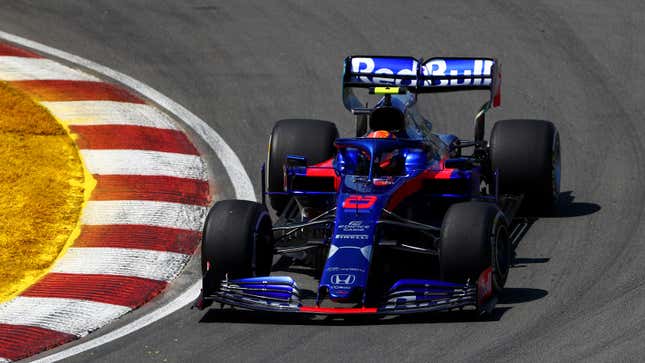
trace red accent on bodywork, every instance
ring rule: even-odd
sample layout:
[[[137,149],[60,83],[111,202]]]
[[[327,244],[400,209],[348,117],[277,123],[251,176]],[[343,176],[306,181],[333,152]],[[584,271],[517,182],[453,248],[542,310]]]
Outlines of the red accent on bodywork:
[[[393,210],[405,198],[421,190],[423,186],[423,181],[428,180],[446,180],[451,179],[453,173],[459,169],[448,169],[446,168],[441,170],[426,170],[414,178],[408,181],[392,195],[388,203],[387,210]]]
[[[500,68],[498,71],[498,81],[496,87],[495,94],[493,100],[493,107],[497,107],[500,106],[501,102],[501,85],[502,73]]]
[[[351,195],[343,201],[342,207],[346,209],[368,209],[372,207],[377,200],[377,197],[372,195]]]
[[[438,179],[442,180],[447,179],[451,179],[453,172],[458,169],[442,169],[444,170],[436,171],[426,171],[426,179]]]
[[[334,186],[335,190],[338,190],[340,183],[340,177],[336,173],[333,167],[333,158],[320,163],[309,166],[307,166],[306,173],[306,177],[327,177],[334,178]]]
[[[307,167],[306,172],[307,176],[316,177],[334,177],[336,176],[335,172],[333,168],[333,159],[330,159],[323,162],[309,166]]]
[[[490,298],[493,292],[492,285],[492,267],[489,267],[481,273],[477,281],[477,285],[478,303],[480,305]]]
[[[327,308],[311,306],[300,306],[300,312],[310,313],[331,314],[368,314],[377,312],[377,308],[368,308],[364,307],[360,308]]]

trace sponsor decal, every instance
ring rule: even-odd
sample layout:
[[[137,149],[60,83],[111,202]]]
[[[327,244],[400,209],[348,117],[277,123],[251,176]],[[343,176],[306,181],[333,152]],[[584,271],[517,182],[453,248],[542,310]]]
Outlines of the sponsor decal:
[[[365,234],[336,234],[335,239],[342,240],[367,240],[369,239],[369,235]]]
[[[350,285],[354,283],[356,278],[355,279],[355,275],[351,274],[334,274],[333,276],[332,274],[330,280],[333,285]]]
[[[370,229],[371,226],[369,224],[365,224],[363,221],[357,220],[355,221],[351,221],[346,224],[339,225],[338,228],[339,231],[348,232],[364,232]]]
[[[446,86],[483,86],[490,85],[491,81],[491,73],[493,64],[493,60],[481,59],[431,59],[421,67],[421,73],[425,76],[445,77],[458,76],[472,76],[472,78],[452,79],[443,79],[425,80],[423,86],[427,87]]]
[[[390,176],[385,176],[387,177],[379,178],[374,178],[373,183],[376,186],[386,186],[393,185],[395,181],[395,179],[394,178]]]
[[[366,74],[365,76],[354,77],[354,81],[371,84],[376,84],[402,86],[416,86],[416,79],[397,79],[381,77],[376,76],[380,74],[384,75],[411,76],[416,76],[418,68],[418,62],[412,58],[398,58],[376,57],[372,58],[368,57],[356,57],[351,60],[352,72]]]
[[[489,59],[450,59],[432,58],[420,67],[422,76],[448,77],[444,79],[425,80],[422,86],[429,87],[462,86],[486,86],[491,84],[491,75],[494,62]],[[352,77],[352,81],[370,84],[376,84],[388,86],[417,86],[417,81],[415,77],[420,66],[414,58],[404,57],[355,57],[351,61],[351,71],[359,74]],[[387,75],[391,77],[378,77],[378,75]]]
[[[329,272],[348,272],[365,273],[365,269],[352,267],[331,267],[327,268],[328,273]]]
[[[343,202],[342,207],[345,209],[359,209],[357,210],[366,209],[370,209],[375,203],[378,197],[371,195],[349,195]]]

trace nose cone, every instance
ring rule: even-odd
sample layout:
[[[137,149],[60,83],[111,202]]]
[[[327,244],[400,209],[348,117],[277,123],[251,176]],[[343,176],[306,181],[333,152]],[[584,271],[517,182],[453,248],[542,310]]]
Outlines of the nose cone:
[[[349,289],[335,288],[329,290],[328,297],[331,301],[338,303],[358,303],[362,302],[364,289],[361,287],[350,287]]]
[[[367,277],[368,270],[371,257],[371,241],[362,241],[362,243],[370,243],[362,246],[357,246],[348,244],[338,247],[332,245],[328,259],[327,268],[323,273],[321,280],[321,291],[325,291],[328,298],[335,302],[358,302],[362,299]]]
[[[360,195],[348,194],[339,196],[338,206],[334,231],[326,263],[320,281],[319,292],[321,296],[325,296],[335,302],[360,302],[363,298],[366,286],[372,253],[377,216],[381,209],[382,201],[375,195]]]
[[[331,272],[325,271],[322,281],[327,282],[322,285],[327,293],[327,297],[332,301],[345,303],[350,302],[359,302],[362,300],[367,271],[361,266],[353,266],[351,267],[345,267],[331,268]],[[360,256],[356,256],[358,249],[341,249],[341,252],[337,252],[336,256],[340,259],[348,259],[365,258],[363,254],[359,252]]]

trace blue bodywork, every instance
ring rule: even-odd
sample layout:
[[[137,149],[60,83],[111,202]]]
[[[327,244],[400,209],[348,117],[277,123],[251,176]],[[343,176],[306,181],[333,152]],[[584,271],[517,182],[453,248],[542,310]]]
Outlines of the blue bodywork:
[[[359,308],[338,310],[337,313],[374,313],[397,314],[409,312],[431,311],[465,307],[490,308],[477,291],[491,288],[474,281],[450,282],[427,279],[401,279],[393,283],[375,305],[368,306],[367,294],[374,250],[378,247],[383,236],[379,227],[384,213],[389,213],[405,198],[419,191],[423,182],[435,178],[456,182],[461,181],[470,188],[426,193],[427,197],[460,200],[495,197],[479,195],[481,172],[478,166],[465,169],[445,169],[444,162],[456,154],[454,145],[459,141],[455,135],[431,133],[432,125],[416,111],[417,93],[469,89],[491,89],[491,100],[481,108],[483,113],[493,105],[493,100],[499,93],[498,63],[492,58],[434,58],[424,61],[409,57],[383,57],[358,56],[346,58],[343,79],[343,100],[346,107],[354,112],[364,106],[353,93],[353,89],[380,86],[403,86],[405,92],[382,98],[373,108],[389,107],[398,110],[405,119],[405,128],[392,138],[377,138],[361,137],[337,139],[335,143],[338,152],[331,164],[324,167],[306,166],[306,160],[297,155],[287,157],[294,164],[285,166],[286,191],[272,193],[293,195],[298,199],[311,197],[328,198],[335,214],[326,245],[329,251],[321,273],[314,307],[303,306],[298,285],[291,277],[275,276],[257,277],[223,281],[219,290],[210,297],[222,303],[257,310],[321,313],[334,313],[334,310],[318,308],[325,298],[337,303],[352,303]],[[312,169],[328,169],[328,176],[337,180],[335,190],[306,190],[294,188],[294,180],[311,177]],[[388,171],[380,165],[386,158],[397,167]]]
[[[470,180],[477,177],[478,170],[444,170],[441,163],[448,156],[449,144],[453,139],[453,135],[440,135],[438,148],[422,139],[393,139],[360,138],[337,139],[335,143],[338,153],[332,164],[334,174],[339,177],[340,183],[337,191],[327,193],[334,199],[336,204],[333,228],[329,241],[329,252],[320,279],[316,299],[318,305],[325,299],[340,303],[353,303],[363,307],[367,306],[367,292],[374,248],[379,245],[378,225],[384,209],[392,206],[392,197],[402,188],[408,187],[409,182],[424,176],[428,172],[443,172],[449,180]],[[341,314],[358,313],[397,314],[441,310],[471,306],[479,307],[476,284],[472,281],[459,283],[421,279],[401,279],[394,283],[386,292],[379,305],[368,310],[342,309],[304,310],[297,284],[290,276],[266,276],[225,281],[214,299],[223,303],[252,309],[307,313]],[[376,162],[382,155],[397,151],[397,156],[401,162],[400,172],[395,175],[383,175]],[[306,177],[311,168],[306,166],[292,166],[285,169],[287,180]],[[299,198],[325,193],[287,188],[286,192]],[[456,198],[466,200],[472,198],[472,192],[462,194],[440,194],[437,198]],[[288,157],[303,164],[305,160],[296,156]]]
[[[359,293],[364,299],[372,253],[372,248],[376,241],[376,223],[380,218],[382,211],[387,205],[393,193],[403,186],[409,179],[414,178],[428,168],[432,164],[437,164],[439,160],[427,160],[425,146],[421,140],[355,138],[337,140],[336,145],[339,150],[336,165],[336,170],[341,179],[337,197],[335,226],[332,236],[329,255],[322,275],[319,291],[327,292],[332,300],[341,301],[350,299]],[[362,153],[367,160],[377,160],[379,155],[399,149],[401,159],[405,160],[403,174],[399,176],[390,176],[389,183],[379,186],[375,185],[377,163],[371,161],[366,175],[355,175]],[[337,276],[346,277],[342,279]]]

